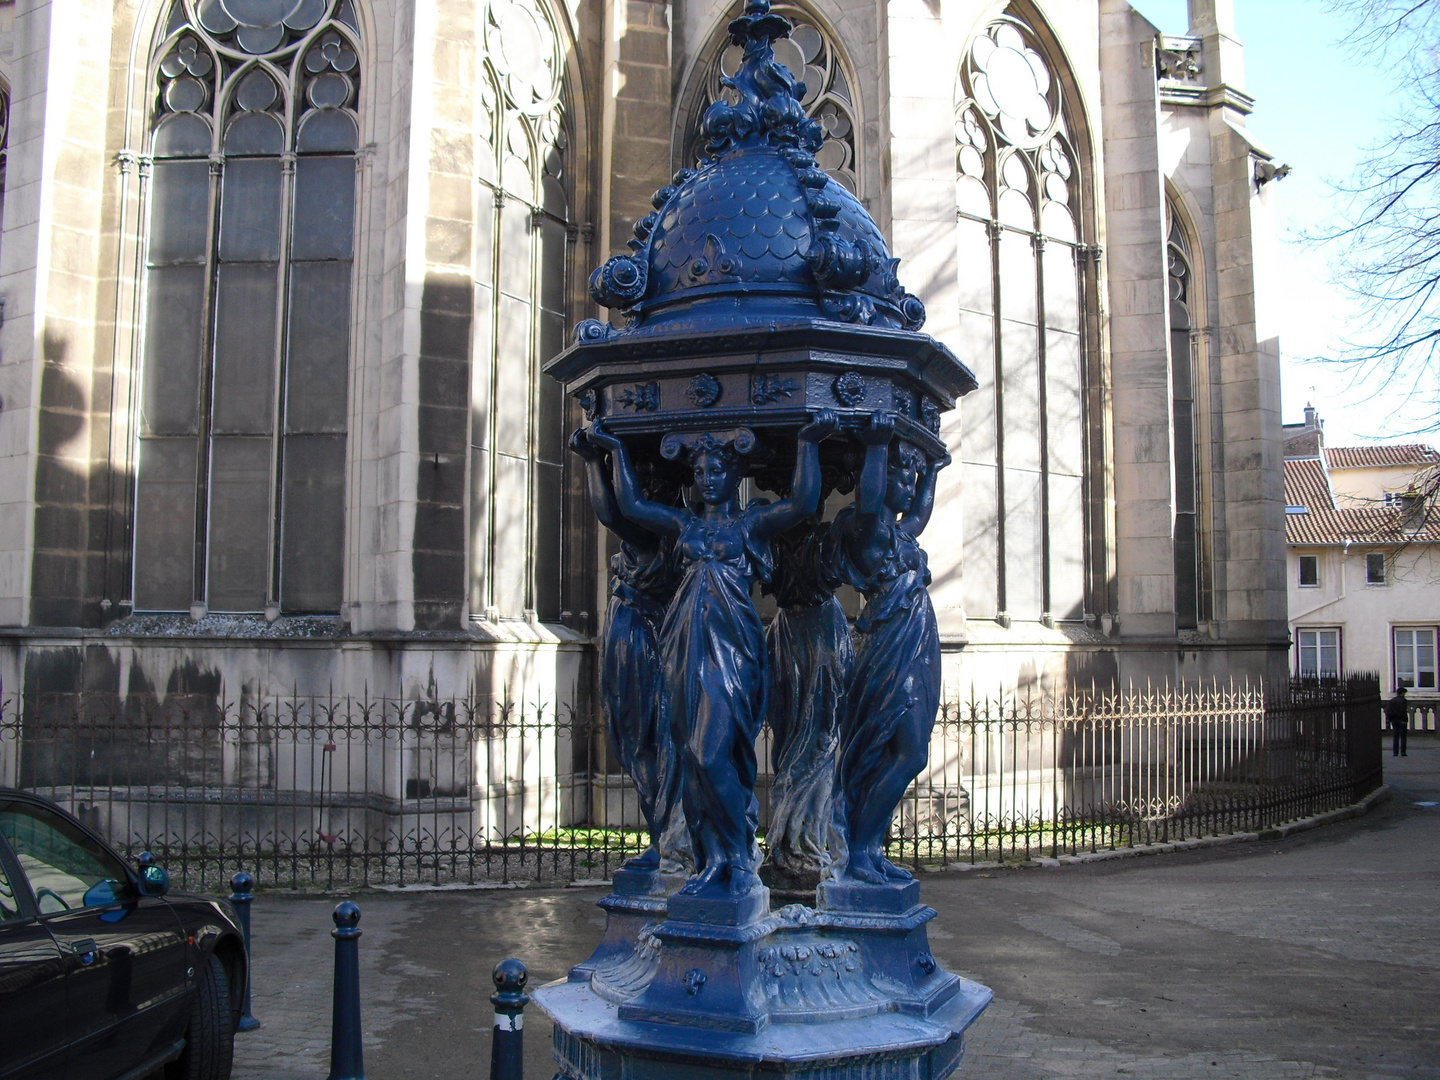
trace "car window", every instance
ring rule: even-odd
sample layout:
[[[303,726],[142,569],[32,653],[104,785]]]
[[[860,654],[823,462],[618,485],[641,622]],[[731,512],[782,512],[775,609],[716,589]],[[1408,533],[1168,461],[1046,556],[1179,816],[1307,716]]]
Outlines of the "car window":
[[[20,918],[21,914],[15,892],[5,868],[4,862],[0,860],[0,923]]]
[[[129,884],[123,865],[71,822],[42,808],[22,803],[0,804],[0,833],[8,843],[30,885],[39,914],[43,916],[89,907],[102,907],[114,903]]]

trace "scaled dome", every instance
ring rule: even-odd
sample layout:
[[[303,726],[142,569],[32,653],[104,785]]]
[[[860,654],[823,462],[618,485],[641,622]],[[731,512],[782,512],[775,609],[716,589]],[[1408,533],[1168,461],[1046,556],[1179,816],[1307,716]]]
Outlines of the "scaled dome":
[[[709,155],[696,170],[683,170],[652,197],[653,213],[636,222],[631,254],[613,257],[591,275],[591,294],[600,305],[622,311],[631,322],[621,335],[711,326],[718,318],[730,325],[820,319],[918,331],[925,318],[923,303],[900,287],[886,243],[864,207],[816,164],[813,155],[824,142],[819,124],[805,116],[801,103],[805,88],[773,56],[771,42],[790,33],[789,21],[768,11],[768,0],[751,0],[744,14],[730,23],[731,40],[745,48],[740,70],[722,81],[739,97],[734,104],[720,99],[706,111],[702,127]],[[616,332],[589,319],[576,328],[579,341]]]

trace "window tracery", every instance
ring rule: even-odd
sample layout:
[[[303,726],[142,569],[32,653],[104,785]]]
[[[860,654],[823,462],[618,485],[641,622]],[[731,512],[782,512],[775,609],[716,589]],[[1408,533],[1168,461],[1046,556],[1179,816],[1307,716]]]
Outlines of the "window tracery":
[[[314,544],[314,536],[344,536],[344,493],[361,49],[353,0],[176,0],[151,59],[150,173],[133,585],[135,609],[336,613],[341,601],[343,543]]]
[[[852,87],[836,44],[801,7],[773,3],[771,10],[789,19],[794,26],[788,38],[774,41],[774,55],[805,88],[801,103],[808,117],[819,120],[826,137],[815,158],[822,169],[851,192],[858,195],[856,114]],[[693,114],[685,164],[691,164],[700,154],[699,123],[709,105],[722,98],[733,104],[738,100],[734,92],[723,83],[739,69],[743,49],[725,38],[705,72],[703,97]]]
[[[529,0],[491,0],[483,13],[486,56],[477,88],[476,151],[479,192],[476,217],[475,282],[476,338],[472,354],[472,383],[470,611],[474,614],[516,619],[531,611],[547,622],[559,619],[563,438],[563,398],[559,384],[541,374],[541,366],[565,346],[567,269],[570,241],[570,142],[566,122],[564,64],[561,38],[549,8]]]
[[[990,25],[972,44],[961,67],[961,102],[957,110],[957,204],[962,213],[1071,243],[1077,241],[1075,190],[1075,153],[1065,121],[1060,85],[1020,21],[1008,19]]]
[[[956,201],[962,335],[977,346],[968,358],[982,383],[962,410],[965,513],[979,528],[966,550],[966,611],[972,617],[1047,621],[1083,617],[1085,600],[1085,544],[1051,544],[1051,536],[1088,536],[1084,489],[1085,436],[1081,274],[1081,174],[1062,82],[1030,25],[1008,14],[980,30],[959,64],[955,105]]]
[[[1175,476],[1174,545],[1176,618],[1178,629],[1195,629],[1207,616],[1202,534],[1200,520],[1199,433],[1197,419],[1193,309],[1194,274],[1189,238],[1182,225],[1180,213],[1173,200],[1166,199],[1168,313],[1170,340],[1173,448]]]

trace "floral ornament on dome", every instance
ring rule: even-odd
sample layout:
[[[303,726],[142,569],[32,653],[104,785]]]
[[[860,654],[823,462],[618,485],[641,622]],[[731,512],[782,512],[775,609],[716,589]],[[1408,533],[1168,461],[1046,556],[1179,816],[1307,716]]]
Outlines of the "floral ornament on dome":
[[[284,42],[289,31],[303,32],[314,28],[326,14],[329,7],[327,0],[202,0],[197,6],[197,17],[202,27],[214,35],[232,35],[242,51],[255,55],[272,52]]]
[[[784,16],[793,24],[788,36],[771,41],[775,62],[788,69],[797,82],[797,93],[807,115],[820,123],[825,140],[814,156],[819,165],[853,195],[859,193],[856,172],[856,127],[853,116],[852,92],[835,43],[804,10],[788,4],[786,10],[771,9]],[[735,103],[740,95],[726,84],[726,78],[737,74],[744,57],[744,48],[727,39],[714,58],[703,88],[705,107],[720,99]],[[695,121],[691,143],[699,146],[704,109]]]
[[[803,151],[807,157],[822,148],[825,134],[820,123],[807,117],[801,102],[806,90],[803,83],[798,83],[788,68],[774,60],[773,41],[789,36],[792,24],[782,16],[769,12],[769,0],[748,0],[744,14],[730,22],[728,29],[732,43],[743,48],[742,64],[733,76],[722,77],[721,84],[739,96],[735,104],[722,99],[710,104],[701,123],[707,151],[713,155],[738,147],[764,144]]]

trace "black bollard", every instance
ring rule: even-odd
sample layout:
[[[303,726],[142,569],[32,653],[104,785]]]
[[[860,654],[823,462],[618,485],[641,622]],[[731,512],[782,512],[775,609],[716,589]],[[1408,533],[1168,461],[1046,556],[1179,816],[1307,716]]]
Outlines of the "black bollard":
[[[248,964],[248,972],[241,1014],[237,1030],[242,1033],[260,1028],[260,1022],[251,1014],[251,990],[254,974],[253,954],[251,944],[251,908],[253,881],[252,876],[242,871],[235,874],[231,879],[232,893],[229,899],[235,910],[242,929]]]
[[[336,941],[333,996],[331,1065],[328,1080],[365,1080],[364,1072],[360,1007],[358,941],[362,933],[358,926],[361,911],[352,901],[344,901],[336,907],[332,917],[336,927],[332,934]]]
[[[492,977],[498,991],[490,998],[495,1008],[490,1080],[523,1080],[523,1009],[530,999],[523,991],[528,978],[527,970],[521,962],[512,958],[503,961],[495,967]]]

